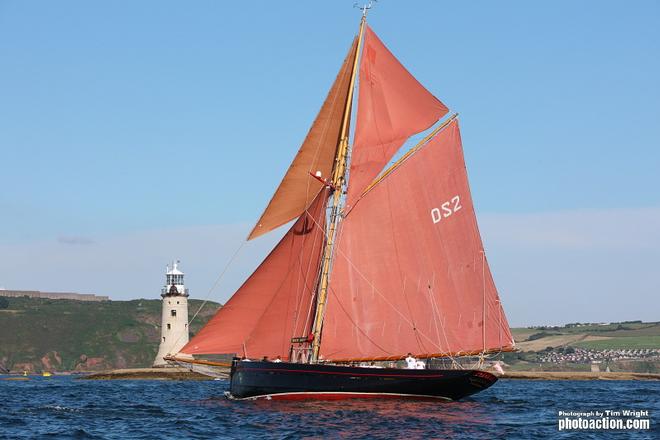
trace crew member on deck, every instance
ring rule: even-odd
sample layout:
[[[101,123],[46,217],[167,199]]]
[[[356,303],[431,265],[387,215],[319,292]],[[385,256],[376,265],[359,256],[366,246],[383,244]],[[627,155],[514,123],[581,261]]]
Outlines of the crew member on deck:
[[[413,357],[412,353],[408,353],[406,358],[405,359],[407,365],[406,368],[409,369],[416,369],[417,361],[415,357]]]

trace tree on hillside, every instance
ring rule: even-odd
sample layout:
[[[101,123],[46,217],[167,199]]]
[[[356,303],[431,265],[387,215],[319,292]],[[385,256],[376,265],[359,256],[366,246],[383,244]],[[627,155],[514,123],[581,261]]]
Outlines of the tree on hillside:
[[[9,300],[5,297],[0,297],[0,309],[7,309],[9,306]]]

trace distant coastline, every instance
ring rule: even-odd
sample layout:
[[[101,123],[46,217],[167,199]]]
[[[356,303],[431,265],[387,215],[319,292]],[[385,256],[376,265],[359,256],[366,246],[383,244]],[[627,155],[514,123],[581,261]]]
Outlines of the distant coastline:
[[[598,380],[633,381],[653,381],[660,380],[660,374],[652,373],[617,372],[586,372],[556,371],[552,372],[546,371],[513,371],[498,375],[499,380],[522,380],[561,381],[568,380],[575,381]],[[177,367],[173,368],[141,368],[121,369],[74,374],[81,379],[88,380],[191,380],[195,381],[204,380],[213,380],[213,378],[184,368]],[[29,377],[15,374],[8,377],[0,377],[0,380],[15,380],[19,378],[29,381]],[[229,376],[229,368],[218,372],[218,378],[227,380]],[[61,372],[53,376],[72,376],[67,372]]]
[[[80,301],[108,301],[110,300],[108,296],[100,296],[95,294],[91,294],[67,292],[45,292],[34,290],[14,290],[0,289],[0,297],[12,297],[17,298],[22,297],[35,298],[75,300]]]
[[[160,337],[161,299],[139,299],[128,301],[102,300],[103,296],[90,295],[80,299],[61,298],[62,293],[51,292],[0,290],[0,327],[8,331],[0,332],[0,373],[37,374],[46,371],[56,374],[76,373],[81,374],[151,367],[157,350]],[[504,372],[503,379],[555,380],[610,379],[616,380],[658,378],[643,374],[660,375],[660,322],[627,321],[610,323],[574,323],[563,326],[538,326],[512,329],[518,351],[499,354],[488,359],[491,364],[499,363]],[[206,302],[201,312],[190,326],[193,334],[214,314],[221,304]],[[190,301],[190,316],[202,306],[203,301],[194,299]],[[46,297],[42,294],[52,294],[60,298]]]
[[[660,374],[652,373],[616,372],[584,372],[556,371],[552,372],[546,371],[514,371],[507,372],[498,378],[502,379],[527,380],[660,380]]]

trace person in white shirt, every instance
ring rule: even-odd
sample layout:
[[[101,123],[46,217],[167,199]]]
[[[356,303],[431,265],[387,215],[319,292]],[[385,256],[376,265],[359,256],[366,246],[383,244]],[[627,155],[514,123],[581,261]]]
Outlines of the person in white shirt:
[[[282,362],[281,356],[279,354],[273,362],[278,363]]]
[[[407,357],[405,359],[406,364],[407,364],[406,368],[409,369],[416,369],[417,360],[412,356],[412,353],[408,353]]]
[[[426,365],[424,361],[422,360],[417,360],[415,366],[416,369],[425,369]]]

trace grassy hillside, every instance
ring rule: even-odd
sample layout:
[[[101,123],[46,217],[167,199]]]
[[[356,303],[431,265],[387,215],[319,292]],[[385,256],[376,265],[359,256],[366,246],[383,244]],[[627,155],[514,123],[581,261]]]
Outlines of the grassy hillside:
[[[635,349],[660,348],[660,336],[656,335],[651,336],[638,336],[616,337],[611,337],[577,342],[571,345],[579,347],[598,350],[613,349]]]
[[[20,298],[8,298],[7,308],[0,309],[0,368],[18,371],[26,370],[39,371],[45,370],[56,371],[76,370],[83,371],[113,368],[150,367],[157,351],[160,336],[161,300],[146,300],[91,302],[68,300],[54,300],[24,297]],[[208,302],[190,326],[192,335],[218,310],[219,304]],[[189,300],[189,312],[191,317],[203,302],[199,300]]]
[[[560,327],[544,327],[511,329],[518,348],[523,351],[538,351],[550,347],[556,348],[570,346],[603,350],[608,349],[660,349],[660,322],[624,322],[622,323],[577,325]]]
[[[602,369],[608,368],[612,371],[660,372],[660,322],[643,322],[637,321],[606,324],[574,324],[561,327],[516,328],[511,330],[519,352],[503,354],[502,358],[512,370],[533,371],[591,371],[593,361]]]

